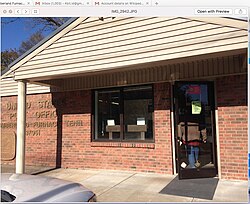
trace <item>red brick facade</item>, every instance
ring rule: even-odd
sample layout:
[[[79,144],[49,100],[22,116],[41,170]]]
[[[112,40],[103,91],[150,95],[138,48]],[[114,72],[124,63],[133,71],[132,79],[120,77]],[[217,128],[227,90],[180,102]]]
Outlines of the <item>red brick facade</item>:
[[[52,103],[52,98],[51,94],[38,94],[34,95],[27,95],[27,112],[26,135],[26,165],[34,165],[55,166],[56,157],[57,121],[56,110]],[[16,132],[16,120],[17,96],[12,96],[10,97],[1,97],[1,106],[2,112],[1,117],[1,134],[7,133],[11,133]]]
[[[220,151],[220,157],[222,178],[227,179],[248,179],[248,136],[247,132],[248,126],[247,101],[247,75],[240,75],[238,76],[234,76],[221,78],[217,79],[217,100],[218,112]]]
[[[155,138],[155,143],[143,143],[91,142],[91,91],[78,91],[48,94],[29,95],[27,98],[28,104],[27,114],[26,147],[26,165],[40,165],[59,166],[73,168],[89,168],[112,169],[131,170],[149,172],[154,172],[172,174],[172,157],[171,134],[170,111],[170,83],[163,83],[154,85],[154,101],[155,105],[154,118],[155,124],[154,128]],[[11,118],[11,114],[16,114],[16,97],[2,97],[2,128],[3,132],[11,132],[15,131],[15,124],[12,128],[8,127],[9,123],[16,124],[16,116]],[[10,110],[9,106],[15,106]]]
[[[26,142],[26,164],[29,165],[59,166],[73,168],[87,168],[110,169],[129,170],[169,174],[173,174],[172,161],[171,121],[170,118],[170,83],[160,83],[154,85],[154,143],[135,143],[113,142],[91,142],[91,91],[77,91],[47,94],[27,95],[27,119]],[[224,179],[247,179],[247,116],[246,93],[246,76],[236,76],[217,79],[217,93],[218,103],[220,140],[222,177]],[[16,96],[11,97],[2,97],[2,122],[1,120],[2,133],[16,131]]]

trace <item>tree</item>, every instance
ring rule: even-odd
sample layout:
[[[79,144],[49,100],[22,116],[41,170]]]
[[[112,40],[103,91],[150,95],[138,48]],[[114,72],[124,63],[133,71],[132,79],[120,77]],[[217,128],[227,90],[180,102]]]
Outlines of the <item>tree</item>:
[[[6,50],[1,52],[1,72],[5,69],[16,59],[34,46],[41,41],[44,37],[43,32],[47,32],[49,31],[51,32],[55,30],[67,21],[70,18],[58,17],[41,17],[39,18],[25,18],[25,23],[28,25],[29,29],[35,30],[37,31],[33,34],[26,40],[22,42],[19,48]],[[10,24],[21,19],[22,18],[16,17],[18,18],[7,18],[3,21],[1,22],[2,26],[9,24]]]
[[[7,68],[9,64],[11,64],[14,60],[18,58],[19,54],[18,56],[18,51],[14,49],[11,49],[1,52],[1,71],[2,71]]]
[[[34,29],[42,32],[45,31],[53,31],[65,23],[69,18],[67,17],[35,17],[25,18],[18,17],[14,18],[6,18],[0,23],[3,25],[7,25],[20,20],[25,20],[25,24],[26,23],[28,28],[33,30]]]
[[[44,38],[44,34],[42,33],[50,31],[51,32],[55,30],[66,22],[69,18],[67,17],[49,17],[23,18],[17,17],[15,18],[3,18],[5,19],[0,22],[3,26],[17,21],[21,19],[25,19],[28,28],[37,31],[29,37],[30,38],[26,40],[21,43],[20,47],[16,49],[12,49],[1,52],[2,61],[1,70],[7,68],[9,64],[10,64],[16,59],[34,46],[38,43]],[[100,17],[99,20],[104,21],[104,17]],[[88,19],[87,17],[85,20]]]
[[[18,50],[16,49],[11,49],[4,51],[1,52],[1,71],[2,71],[6,68],[15,60],[20,56],[26,52],[26,51],[30,49],[42,40],[44,37],[41,32],[37,32],[33,34],[27,39],[28,40],[22,42],[21,45]]]
[[[22,42],[18,50],[18,52],[19,56],[23,54],[28,50],[30,49],[38,43],[44,38],[43,34],[41,32],[37,32],[33,34],[28,38],[28,40]]]
[[[66,22],[69,18],[63,17],[41,17],[39,18],[31,18],[31,22],[33,25],[35,27],[39,25],[40,25],[44,26],[40,29],[43,31],[51,30],[49,31],[51,31],[55,30]]]

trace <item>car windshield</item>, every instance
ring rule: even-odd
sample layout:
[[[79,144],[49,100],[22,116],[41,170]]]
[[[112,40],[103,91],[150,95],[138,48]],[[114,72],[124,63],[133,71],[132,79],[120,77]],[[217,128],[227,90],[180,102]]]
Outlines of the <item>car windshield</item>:
[[[1,202],[12,202],[17,198],[15,196],[4,190],[1,190]]]

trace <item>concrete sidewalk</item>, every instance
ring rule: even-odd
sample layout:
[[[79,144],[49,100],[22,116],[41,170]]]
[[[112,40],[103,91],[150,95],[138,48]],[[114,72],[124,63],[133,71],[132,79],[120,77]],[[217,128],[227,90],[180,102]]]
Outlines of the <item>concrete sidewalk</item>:
[[[67,169],[56,169],[54,170],[39,174],[63,179],[81,183],[82,184],[96,193],[98,202],[174,202],[172,203],[181,202],[234,202],[232,203],[241,202],[248,202],[248,181],[235,181],[219,180],[219,181],[212,200],[208,200],[192,197],[188,197],[164,194],[158,193],[175,178],[175,176],[146,173],[140,173],[121,171],[99,170],[89,170]],[[194,191],[198,189],[193,189]]]

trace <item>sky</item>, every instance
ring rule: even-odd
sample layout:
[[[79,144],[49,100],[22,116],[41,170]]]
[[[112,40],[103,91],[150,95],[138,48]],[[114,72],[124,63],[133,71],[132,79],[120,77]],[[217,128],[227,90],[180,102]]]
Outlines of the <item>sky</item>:
[[[31,28],[33,27],[27,23],[27,18],[22,17],[24,18],[19,18],[19,20],[17,20],[11,23],[5,24],[7,22],[11,22],[9,21],[13,20],[17,18],[1,18],[1,51],[4,51],[11,48],[13,49],[16,48],[18,49],[23,41],[28,39],[32,34],[39,30],[39,26],[35,28]],[[44,32],[45,37],[51,32]]]

